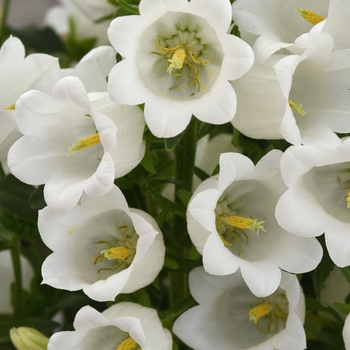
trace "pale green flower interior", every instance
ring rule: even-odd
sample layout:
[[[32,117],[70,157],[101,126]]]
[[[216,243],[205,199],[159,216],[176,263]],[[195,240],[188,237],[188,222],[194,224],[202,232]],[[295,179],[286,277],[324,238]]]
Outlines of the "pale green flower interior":
[[[115,350],[122,341],[130,335],[125,332],[114,326],[102,326],[93,328],[88,331],[86,336],[82,340],[82,341],[79,345],[81,349],[88,349],[111,350]]]
[[[265,298],[259,298],[253,295],[247,286],[242,285],[229,290],[218,299],[217,303],[214,307],[217,320],[216,322],[220,325],[220,332],[222,337],[226,338],[227,342],[234,344],[241,349],[247,349],[263,343],[284,329],[289,312],[289,304],[284,290],[278,288],[276,292]],[[279,317],[274,313],[261,317],[257,324],[249,320],[249,311],[256,306],[263,303],[267,303],[283,311],[285,317]]]
[[[102,251],[112,247],[124,246],[129,247],[136,247],[138,236],[136,233],[130,217],[123,211],[115,209],[110,211],[101,213],[92,217],[84,223],[81,223],[79,228],[73,229],[68,238],[68,245],[72,251],[69,253],[73,260],[75,270],[80,272],[80,277],[84,279],[87,283],[93,283],[99,280],[103,280],[120,271],[128,267],[131,263],[123,263],[118,268],[114,269],[118,265],[118,260],[101,259],[95,263],[93,258],[100,254]],[[110,243],[95,243],[103,241]],[[99,270],[100,269],[108,269],[106,270]]]
[[[347,203],[346,199],[350,190],[350,162],[345,162],[336,164],[322,166],[313,168],[303,176],[303,181],[309,192],[313,195],[315,199],[324,210],[328,214],[338,220],[346,223],[350,223],[350,208],[347,208]]]
[[[205,19],[192,14],[177,12],[168,12],[147,28],[139,40],[139,48],[136,56],[136,60],[139,70],[140,77],[143,82],[154,94],[175,100],[191,100],[199,98],[210,91],[219,75],[222,62],[224,55],[220,41],[215,31],[208,23]],[[167,56],[161,56],[151,52],[166,53],[158,45],[158,40],[163,47],[170,49],[182,43],[202,62],[209,59],[209,63],[200,66],[199,76],[200,86],[200,92],[196,83],[189,86],[194,77],[189,66],[185,63],[183,66],[181,76],[178,84],[172,89],[177,79],[174,75],[167,72],[168,64],[168,60],[172,57],[170,52]],[[173,73],[178,74],[180,70],[174,69]]]
[[[232,244],[232,246],[225,245],[232,253],[249,261],[257,261],[264,258],[269,254],[271,247],[280,238],[275,229],[280,230],[274,216],[274,212],[277,201],[276,195],[263,184],[259,181],[249,180],[236,181],[227,188],[222,195],[219,200],[215,210],[216,215],[229,215],[255,219],[258,221],[265,221],[263,225],[266,232],[259,230],[259,235],[256,230],[243,229],[249,239],[239,230],[231,227],[217,227],[218,233],[224,233],[224,239]],[[230,229],[234,234],[230,233]]]

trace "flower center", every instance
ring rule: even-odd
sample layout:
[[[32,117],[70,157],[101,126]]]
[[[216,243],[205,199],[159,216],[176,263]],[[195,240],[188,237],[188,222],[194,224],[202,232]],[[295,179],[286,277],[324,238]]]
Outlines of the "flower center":
[[[345,187],[344,186],[341,182],[341,178],[339,176],[337,179],[339,185],[341,189],[346,190],[350,189],[350,185]],[[350,191],[346,194],[348,195],[343,197],[345,198],[347,205],[348,210],[350,207]]]
[[[216,216],[216,225],[217,231],[221,239],[226,246],[232,246],[231,240],[235,240],[239,245],[239,257],[243,257],[241,236],[243,235],[245,238],[245,244],[248,244],[249,238],[247,234],[244,230],[246,229],[252,231],[257,230],[257,235],[259,234],[259,230],[266,232],[263,225],[266,221],[258,221],[255,219],[238,216],[229,215],[224,212]]]
[[[108,249],[105,249],[100,252],[92,257],[94,264],[101,263],[105,261],[105,259],[112,261],[112,260],[116,260],[116,265],[113,267],[103,267],[98,269],[98,273],[102,271],[112,271],[117,269],[123,265],[129,266],[132,262],[134,258],[136,253],[136,248],[138,236],[135,232],[131,237],[126,238],[126,235],[124,235],[125,239],[123,240],[118,240],[115,246],[110,242],[105,240],[96,241],[94,244],[103,244],[108,246]],[[122,226],[119,226],[118,229],[129,229],[126,225]]]
[[[4,109],[6,110],[15,110],[15,104],[13,104],[9,105],[9,106]]]
[[[141,348],[135,341],[135,340],[130,337],[128,337],[120,343],[116,349],[117,350],[141,350]]]
[[[101,143],[100,140],[99,133],[97,133],[80,140],[75,143],[73,143],[71,147],[69,149],[69,154],[67,155],[71,155],[71,154],[75,155],[75,151],[79,151],[87,148]]]
[[[299,105],[291,100],[289,99],[288,98],[288,103],[291,109],[295,111],[301,115],[304,116],[306,116],[304,115],[308,113],[302,109],[302,104],[300,103]]]
[[[261,330],[266,331],[270,333],[274,333],[285,327],[285,325],[288,313],[288,301],[286,297],[284,292],[278,291],[268,297],[263,299],[261,303],[253,307],[249,311],[249,321],[253,321],[256,326]]]
[[[317,14],[309,10],[305,9],[298,8],[296,11],[298,13],[308,22],[314,25],[318,24],[319,23],[324,20],[324,17]]]
[[[190,86],[196,84],[198,92],[200,91],[201,85],[199,77],[200,67],[203,65],[210,63],[210,59],[207,59],[201,62],[191,49],[193,45],[197,51],[199,46],[203,46],[198,44],[198,41],[194,39],[194,33],[186,33],[186,35],[178,30],[178,38],[182,38],[186,41],[182,41],[173,47],[165,47],[161,45],[160,40],[158,40],[158,46],[164,53],[155,52],[151,52],[151,54],[156,54],[160,56],[169,57],[168,61],[168,65],[167,72],[172,75],[176,78],[174,85],[169,88],[169,90],[185,88],[185,84],[179,85],[183,72],[183,67],[185,63],[190,71],[190,76],[193,79],[187,84]],[[171,40],[167,40],[167,42],[173,42],[177,40],[173,38]],[[177,70],[177,72],[173,72],[173,68]],[[206,86],[202,85],[203,89]]]

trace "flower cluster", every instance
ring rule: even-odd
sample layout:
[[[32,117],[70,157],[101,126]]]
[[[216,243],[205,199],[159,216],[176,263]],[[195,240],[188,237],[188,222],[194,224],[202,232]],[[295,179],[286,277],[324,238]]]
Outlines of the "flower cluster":
[[[350,286],[350,94],[350,35],[350,6],[346,1],[284,0],[283,5],[277,0],[87,0],[61,0],[45,15],[45,21],[64,50],[61,61],[49,54],[32,53],[25,57],[25,45],[15,36],[4,37],[0,53],[1,96],[0,101],[0,207],[0,250],[6,266],[4,283],[6,302],[13,304],[2,312],[15,314],[9,325],[21,326],[41,313],[48,324],[37,322],[37,328],[13,328],[9,334],[17,349],[67,349],[166,350],[190,347],[197,350],[302,350],[315,340],[313,348],[326,344],[330,349],[350,348],[350,305],[343,290],[341,300],[330,297],[323,291],[333,283],[332,273],[343,271],[346,288]],[[32,287],[42,276],[42,283],[60,291],[47,297],[42,306],[21,313],[24,303],[37,293],[35,303],[41,303],[39,287]],[[8,271],[10,251],[16,277]],[[29,250],[40,239],[46,247]],[[316,339],[324,331],[329,334]]]

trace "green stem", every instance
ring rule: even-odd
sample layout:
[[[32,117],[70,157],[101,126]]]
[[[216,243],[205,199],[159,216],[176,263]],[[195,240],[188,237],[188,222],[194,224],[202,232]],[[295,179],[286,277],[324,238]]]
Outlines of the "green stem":
[[[14,274],[14,280],[13,299],[14,315],[14,319],[20,319],[21,310],[22,288],[22,276],[21,272],[20,251],[20,241],[18,237],[15,237],[12,242],[11,255]]]
[[[4,0],[4,4],[2,9],[2,13],[0,27],[0,40],[1,44],[3,42],[5,38],[4,38],[7,25],[7,19],[9,11],[10,5],[11,0]]]
[[[175,186],[175,203],[183,205],[180,199],[176,194],[179,189],[185,189],[192,192],[192,187],[197,140],[197,119],[193,118],[174,151],[175,163],[175,177],[179,182],[179,184]],[[176,217],[174,221],[172,239],[172,246],[169,250],[170,253],[185,259],[187,255],[190,244],[187,229],[187,223],[185,218]],[[177,272],[172,272],[169,277],[170,279],[170,305],[172,306],[177,304],[190,295],[188,285],[188,274]]]

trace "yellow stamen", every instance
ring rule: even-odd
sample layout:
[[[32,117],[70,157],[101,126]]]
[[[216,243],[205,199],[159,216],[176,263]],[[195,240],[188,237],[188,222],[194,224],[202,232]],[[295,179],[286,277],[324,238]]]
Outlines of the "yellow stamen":
[[[6,110],[15,110],[15,104],[13,104],[9,105],[9,106],[4,109]]]
[[[268,304],[264,303],[263,303],[249,310],[249,320],[255,322],[253,323],[257,324],[260,318],[267,315],[271,312],[271,308]]]
[[[135,341],[135,340],[130,337],[127,338],[119,344],[116,350],[141,350],[141,348]]]
[[[128,248],[124,246],[121,246],[117,247],[113,247],[106,250],[101,251],[101,254],[106,258],[109,260],[113,260],[116,259],[124,261],[129,257],[130,253]]]
[[[348,194],[346,198],[347,206],[347,208],[350,208],[350,192],[348,192]]]
[[[95,133],[97,134],[92,135],[78,141],[69,148],[69,154],[67,155],[75,154],[75,150],[76,151],[82,150],[87,148],[101,143],[100,140],[99,133]]]
[[[257,233],[258,233],[260,229],[265,232],[266,232],[263,225],[261,224],[265,223],[265,221],[261,221],[253,220],[252,218],[248,218],[237,216],[228,216],[224,218],[227,224],[231,226],[236,227],[242,229],[246,229],[253,230],[257,229]]]
[[[314,25],[315,25],[323,21],[324,19],[324,17],[317,14],[307,9],[298,8],[296,11],[298,13],[308,22]]]
[[[303,116],[306,114],[308,113],[302,109],[302,105],[300,102],[300,105],[296,104],[296,103],[289,99],[288,98],[288,102],[291,109],[296,111],[298,113]]]
[[[168,66],[167,71],[170,75],[172,73],[172,69],[181,69],[183,66],[184,60],[185,62],[186,55],[185,51],[183,49],[180,49],[176,50],[171,59],[168,59],[168,62],[172,63]]]

